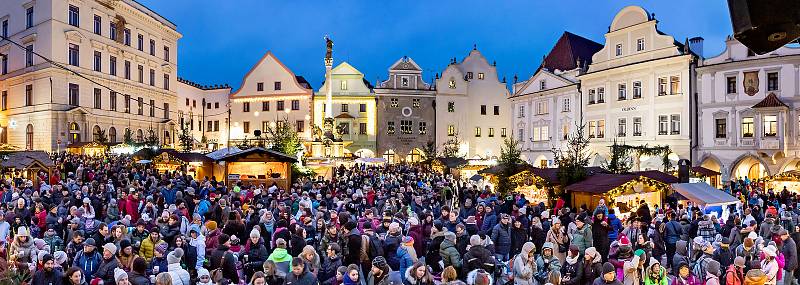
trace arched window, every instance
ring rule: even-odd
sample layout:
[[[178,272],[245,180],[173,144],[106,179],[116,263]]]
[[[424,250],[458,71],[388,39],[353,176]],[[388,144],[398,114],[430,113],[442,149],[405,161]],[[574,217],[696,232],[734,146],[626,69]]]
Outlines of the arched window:
[[[26,128],[26,150],[33,150],[33,126],[32,124],[28,124]]]
[[[115,127],[111,127],[109,130],[108,137],[109,135],[109,142],[111,143],[115,143],[117,142],[116,131]]]
[[[136,133],[136,141],[141,143],[142,142],[144,141],[143,131],[140,129],[138,129]]]
[[[76,143],[81,141],[80,130],[80,128],[78,124],[74,122],[71,122],[69,126],[70,142],[72,143]]]
[[[101,128],[97,125],[96,124],[93,128],[92,135],[93,133],[93,141],[98,142],[100,139]]]

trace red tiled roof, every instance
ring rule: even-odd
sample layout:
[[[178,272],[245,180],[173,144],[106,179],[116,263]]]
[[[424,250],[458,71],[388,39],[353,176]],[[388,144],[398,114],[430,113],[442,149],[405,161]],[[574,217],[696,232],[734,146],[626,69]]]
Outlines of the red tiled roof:
[[[784,103],[773,93],[769,93],[764,99],[752,107],[753,108],[764,108],[779,107],[788,108],[788,106]]]
[[[602,49],[603,45],[580,36],[568,32],[564,32],[552,49],[544,59],[540,67],[546,68],[551,71],[556,70],[571,70],[578,67],[576,61],[579,59],[587,64],[591,63],[592,57],[595,53]]]

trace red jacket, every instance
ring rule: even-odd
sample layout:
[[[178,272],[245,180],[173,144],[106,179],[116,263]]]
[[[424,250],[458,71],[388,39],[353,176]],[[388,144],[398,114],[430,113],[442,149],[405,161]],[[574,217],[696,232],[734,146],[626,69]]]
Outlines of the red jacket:
[[[727,285],[741,285],[744,283],[744,279],[745,275],[744,274],[743,269],[738,269],[734,266],[736,265],[731,264],[726,271],[725,278],[726,278],[725,283]]]

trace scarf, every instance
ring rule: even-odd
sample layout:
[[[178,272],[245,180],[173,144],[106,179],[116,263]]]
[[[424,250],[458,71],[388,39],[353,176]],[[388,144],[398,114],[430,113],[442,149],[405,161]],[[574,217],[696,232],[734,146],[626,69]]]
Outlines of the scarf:
[[[579,256],[576,256],[572,257],[568,256],[567,258],[566,256],[566,262],[572,265],[573,264],[575,264],[578,260]]]

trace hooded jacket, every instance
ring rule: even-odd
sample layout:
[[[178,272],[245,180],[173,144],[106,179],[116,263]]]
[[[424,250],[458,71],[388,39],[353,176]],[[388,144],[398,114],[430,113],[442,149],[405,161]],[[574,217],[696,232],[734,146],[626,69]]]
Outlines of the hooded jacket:
[[[537,271],[535,262],[531,263],[528,262],[528,257],[532,250],[533,252],[535,245],[531,242],[526,242],[522,247],[520,253],[516,255],[513,261],[513,265],[514,285],[535,285],[535,280],[532,275]]]
[[[545,257],[543,253],[536,260],[537,271],[536,275],[540,277],[545,276],[551,271],[560,271],[561,267],[560,261],[558,259],[554,254],[549,257]],[[542,252],[549,248],[553,253],[557,250],[554,246],[554,244],[549,242],[545,242],[543,246]]]
[[[677,276],[679,267],[681,263],[685,263],[689,264],[690,262],[688,255],[688,245],[687,241],[680,240],[676,242],[676,249],[675,254],[671,262],[672,266],[672,270],[671,274],[674,276]]]
[[[623,285],[639,285],[643,276],[643,269],[639,267],[640,260],[641,256],[635,254],[629,261],[625,261],[623,267]]]
[[[660,267],[657,273],[654,274],[656,276],[652,276],[652,270],[654,265],[659,264],[660,266],[660,262],[653,258],[651,258],[650,263],[647,269],[644,273],[644,285],[667,285],[669,281],[667,280],[669,279],[665,270],[664,267]]]

